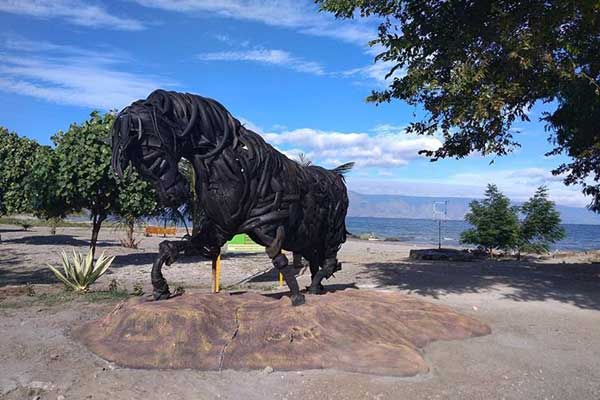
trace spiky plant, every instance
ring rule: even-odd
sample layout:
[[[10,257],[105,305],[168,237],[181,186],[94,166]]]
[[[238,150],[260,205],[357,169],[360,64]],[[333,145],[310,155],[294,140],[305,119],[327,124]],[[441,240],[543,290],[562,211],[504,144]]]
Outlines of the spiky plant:
[[[112,263],[115,257],[105,257],[104,252],[94,263],[93,254],[91,248],[87,255],[84,259],[83,255],[73,250],[73,256],[71,261],[65,252],[62,252],[62,259],[63,273],[53,266],[48,265],[49,268],[55,275],[67,288],[77,292],[84,293],[88,291],[90,285],[106,272]]]

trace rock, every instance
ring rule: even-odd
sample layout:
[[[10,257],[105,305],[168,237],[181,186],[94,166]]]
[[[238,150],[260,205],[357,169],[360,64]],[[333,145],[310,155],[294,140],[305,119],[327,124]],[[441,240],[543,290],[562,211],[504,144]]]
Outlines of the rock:
[[[52,388],[52,382],[32,381],[26,386],[30,389],[47,391]]]
[[[449,249],[419,249],[410,250],[409,254],[409,258],[413,260],[430,260],[439,261],[441,260],[446,261],[473,261],[479,258],[477,255],[467,250]]]
[[[65,400],[65,396],[61,395],[57,396],[56,400]]]
[[[265,374],[270,374],[274,372],[272,371],[274,371],[272,367],[268,366],[266,366],[263,370],[262,372]]]
[[[352,289],[319,295],[306,295],[306,304],[293,308],[288,297],[276,298],[253,293],[230,295],[226,293],[185,295],[157,302],[136,298],[124,302],[103,318],[88,322],[73,331],[74,336],[100,357],[124,367],[214,370],[228,369],[243,370],[249,369],[286,371],[330,368],[345,371],[396,376],[410,376],[428,372],[429,368],[422,356],[422,348],[434,340],[454,340],[490,334],[489,327],[473,318],[458,313],[447,307],[431,303],[399,293]]]

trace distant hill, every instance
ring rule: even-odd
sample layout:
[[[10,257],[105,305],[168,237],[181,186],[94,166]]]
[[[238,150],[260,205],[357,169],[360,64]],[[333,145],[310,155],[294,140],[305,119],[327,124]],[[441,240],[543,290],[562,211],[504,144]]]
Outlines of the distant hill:
[[[474,198],[407,196],[401,195],[369,195],[350,191],[349,193],[350,203],[348,217],[376,217],[422,219],[433,219],[433,202],[439,202],[448,201],[448,220],[462,220],[469,209],[469,204]],[[583,208],[572,207],[557,205],[557,209],[561,214],[562,222],[568,224],[585,224],[600,225],[600,215]]]

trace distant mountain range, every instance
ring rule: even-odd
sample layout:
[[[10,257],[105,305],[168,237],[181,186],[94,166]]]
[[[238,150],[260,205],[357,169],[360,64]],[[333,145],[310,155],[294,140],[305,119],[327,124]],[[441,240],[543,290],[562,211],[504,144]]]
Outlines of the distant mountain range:
[[[370,195],[349,191],[350,204],[348,212],[348,217],[369,217],[423,219],[433,219],[433,203],[448,201],[448,207],[447,219],[454,220],[463,220],[465,215],[469,210],[469,203],[475,199],[469,198],[447,197],[436,197],[393,195]],[[583,208],[572,207],[557,205],[557,209],[561,214],[562,221],[566,224],[585,224],[600,225],[600,215]]]

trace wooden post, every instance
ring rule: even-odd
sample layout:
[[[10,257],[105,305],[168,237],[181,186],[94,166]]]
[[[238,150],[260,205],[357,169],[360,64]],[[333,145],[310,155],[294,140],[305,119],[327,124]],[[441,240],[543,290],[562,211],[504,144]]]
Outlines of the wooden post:
[[[212,264],[212,292],[217,294],[220,290],[220,275],[221,263],[221,259],[220,255],[216,257],[218,258],[213,259]]]

